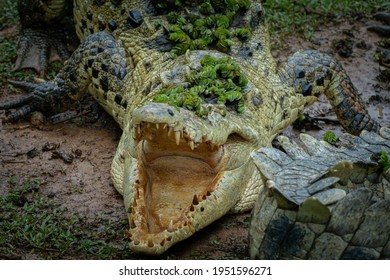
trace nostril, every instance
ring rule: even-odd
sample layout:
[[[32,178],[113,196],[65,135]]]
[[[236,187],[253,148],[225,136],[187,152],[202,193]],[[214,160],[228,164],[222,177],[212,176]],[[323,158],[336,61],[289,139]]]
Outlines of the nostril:
[[[154,124],[159,123],[165,123],[176,130],[181,130],[183,126],[184,120],[184,116],[178,111],[173,107],[167,104],[159,103],[150,103],[152,104],[145,105],[141,107],[134,110],[132,114],[133,125],[137,125],[143,122]]]

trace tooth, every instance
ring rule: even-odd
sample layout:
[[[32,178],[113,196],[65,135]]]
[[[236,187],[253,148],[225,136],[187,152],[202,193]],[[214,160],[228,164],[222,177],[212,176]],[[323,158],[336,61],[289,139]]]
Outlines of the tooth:
[[[147,127],[149,130],[150,126],[150,123],[148,121],[147,123]]]
[[[189,141],[188,143],[192,151],[193,149],[194,151],[195,145],[194,147],[194,142],[193,141]]]
[[[206,195],[203,195],[202,198],[202,200],[205,200],[206,199]]]
[[[132,229],[136,227],[133,217],[133,215],[130,220],[130,228]]]
[[[122,150],[120,156],[123,160],[124,159],[126,158],[126,150]]]
[[[166,129],[168,125],[165,123],[163,127],[163,129]]]
[[[168,133],[168,137],[172,134],[173,128],[171,127],[169,127]]]
[[[152,239],[148,239],[148,247],[153,247],[154,245]]]
[[[166,239],[167,241],[171,241],[172,240],[172,236],[168,236]]]
[[[175,131],[175,135],[176,145],[179,145],[180,143],[180,131]]]
[[[134,194],[134,198],[133,199],[135,200],[139,198],[139,192],[137,187],[137,190]]]
[[[154,124],[156,125],[156,129],[159,130],[159,124],[158,123]]]
[[[164,246],[165,242],[165,239],[164,239],[160,242],[160,246]]]
[[[191,204],[190,209],[191,212],[195,210],[194,205],[192,205]]]
[[[210,191],[207,191],[206,195],[209,196],[211,195]]]
[[[170,231],[169,233],[167,229],[165,229],[162,234],[165,239],[169,236],[170,236]]]
[[[170,220],[170,222],[168,228],[167,227],[168,232],[173,232],[174,230],[173,224],[173,220]]]

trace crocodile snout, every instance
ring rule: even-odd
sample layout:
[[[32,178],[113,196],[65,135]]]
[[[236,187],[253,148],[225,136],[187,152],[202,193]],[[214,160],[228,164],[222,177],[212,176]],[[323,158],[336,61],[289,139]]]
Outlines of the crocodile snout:
[[[178,127],[183,125],[184,119],[183,114],[174,107],[166,104],[158,103],[152,103],[139,108],[134,110],[132,115],[133,125],[137,125],[142,122],[153,123],[166,123],[173,127]]]

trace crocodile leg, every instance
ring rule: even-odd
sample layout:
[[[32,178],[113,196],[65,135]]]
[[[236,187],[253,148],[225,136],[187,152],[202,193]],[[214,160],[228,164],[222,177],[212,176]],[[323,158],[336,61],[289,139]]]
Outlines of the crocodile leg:
[[[61,0],[46,1],[26,0],[18,0],[18,10],[22,27],[17,58],[14,70],[26,68],[33,68],[42,76],[45,71],[47,66],[50,62],[58,59],[63,61],[70,57],[70,52],[73,48],[70,43],[72,41],[77,44],[77,38],[71,26],[67,22],[65,16],[71,11],[69,1]]]
[[[283,82],[291,84],[295,88],[297,92],[306,96],[313,95],[317,97],[322,94],[326,95],[332,106],[342,126],[350,133],[357,135],[364,130],[371,130],[378,131],[380,125],[370,117],[357,90],[353,85],[350,79],[338,61],[330,56],[315,50],[299,51],[288,58],[284,65],[279,70],[279,74]]]
[[[384,171],[375,159],[378,151],[390,152],[390,128],[380,128],[380,134],[364,131],[359,137],[348,134],[342,136],[341,146],[335,147],[304,134],[300,136],[306,147],[305,151],[286,137],[278,138],[285,152],[272,148],[262,148],[251,155],[264,177],[267,188],[262,189],[253,211],[250,232],[250,253],[252,258],[269,259],[385,259],[390,257],[390,195],[390,171]]]
[[[117,118],[125,110],[127,105],[121,101],[120,95],[123,89],[123,80],[127,73],[127,64],[121,42],[116,40],[113,36],[105,32],[100,32],[90,36],[80,46],[65,63],[63,68],[57,75],[54,80],[37,84],[19,82],[19,85],[31,90],[31,92],[16,99],[0,104],[0,110],[13,109],[18,109],[6,117],[3,121],[8,122],[17,121],[33,111],[41,111],[47,114],[57,113],[64,110],[80,99],[89,86],[89,91],[102,106],[112,108],[107,111]]]

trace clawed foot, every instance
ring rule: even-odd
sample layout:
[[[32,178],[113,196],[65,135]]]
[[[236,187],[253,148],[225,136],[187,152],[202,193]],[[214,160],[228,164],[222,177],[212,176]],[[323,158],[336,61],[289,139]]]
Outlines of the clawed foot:
[[[317,198],[322,204],[326,205],[334,203],[346,195],[344,191],[331,187],[340,180],[338,177],[328,176],[330,177],[323,176],[329,173],[331,168],[343,161],[331,156],[324,158],[321,153],[332,154],[332,150],[322,143],[307,135],[301,134],[302,140],[308,150],[314,145],[320,152],[320,154],[313,154],[309,153],[300,147],[295,142],[284,136],[279,136],[279,141],[284,151],[273,148],[262,148],[252,154],[252,158],[262,174],[267,180],[267,187],[279,193],[277,197],[278,203],[287,204],[298,206],[311,197]]]
[[[4,123],[15,122],[22,119],[34,111],[39,111],[47,113],[59,112],[62,107],[67,103],[69,103],[66,93],[53,83],[49,82],[45,82],[37,84],[26,82],[21,82],[13,81],[12,84],[31,93],[29,93],[21,96],[13,100],[7,101],[9,102],[0,103],[0,110],[5,110],[16,109],[7,115],[2,120]]]
[[[17,57],[14,70],[17,70],[25,68],[33,68],[38,72],[40,76],[43,76],[49,63],[53,61],[59,60],[63,61],[69,58],[71,52],[75,48],[68,43],[73,41],[75,46],[77,43],[77,38],[74,36],[70,36],[67,28],[62,25],[53,25],[49,28],[45,27],[33,28],[25,28],[21,35]]]
[[[335,203],[346,195],[346,191],[336,188],[334,184],[341,180],[345,183],[349,180],[356,181],[362,169],[370,167],[374,170],[375,168],[379,169],[378,163],[371,157],[382,151],[388,153],[390,149],[388,145],[390,137],[390,129],[383,127],[378,134],[371,132],[362,132],[359,137],[348,134],[344,134],[339,138],[340,146],[338,147],[333,146],[323,141],[319,141],[310,136],[305,134],[301,134],[301,140],[305,147],[305,150],[287,137],[281,136],[278,139],[284,151],[273,148],[266,147],[252,153],[252,157],[256,165],[266,180],[268,188],[272,189],[278,193],[277,200],[293,205],[298,206],[311,197],[317,198],[322,204],[327,205]]]
[[[38,72],[40,76],[44,75],[47,65],[51,62],[57,60],[63,61],[69,58],[71,52],[74,48],[68,45],[69,37],[68,32],[64,26],[56,25],[49,29],[47,28],[33,28],[35,29],[28,28],[24,29],[21,35],[19,48],[14,70],[17,70],[25,68],[33,68]],[[72,39],[77,43],[76,39]]]
[[[18,10],[22,31],[20,37],[19,47],[14,70],[26,68],[33,68],[42,76],[43,76],[49,63],[56,60],[66,60],[74,50],[78,43],[78,40],[75,34],[73,21],[66,17],[71,15],[73,1],[47,1],[25,0],[18,0]]]

